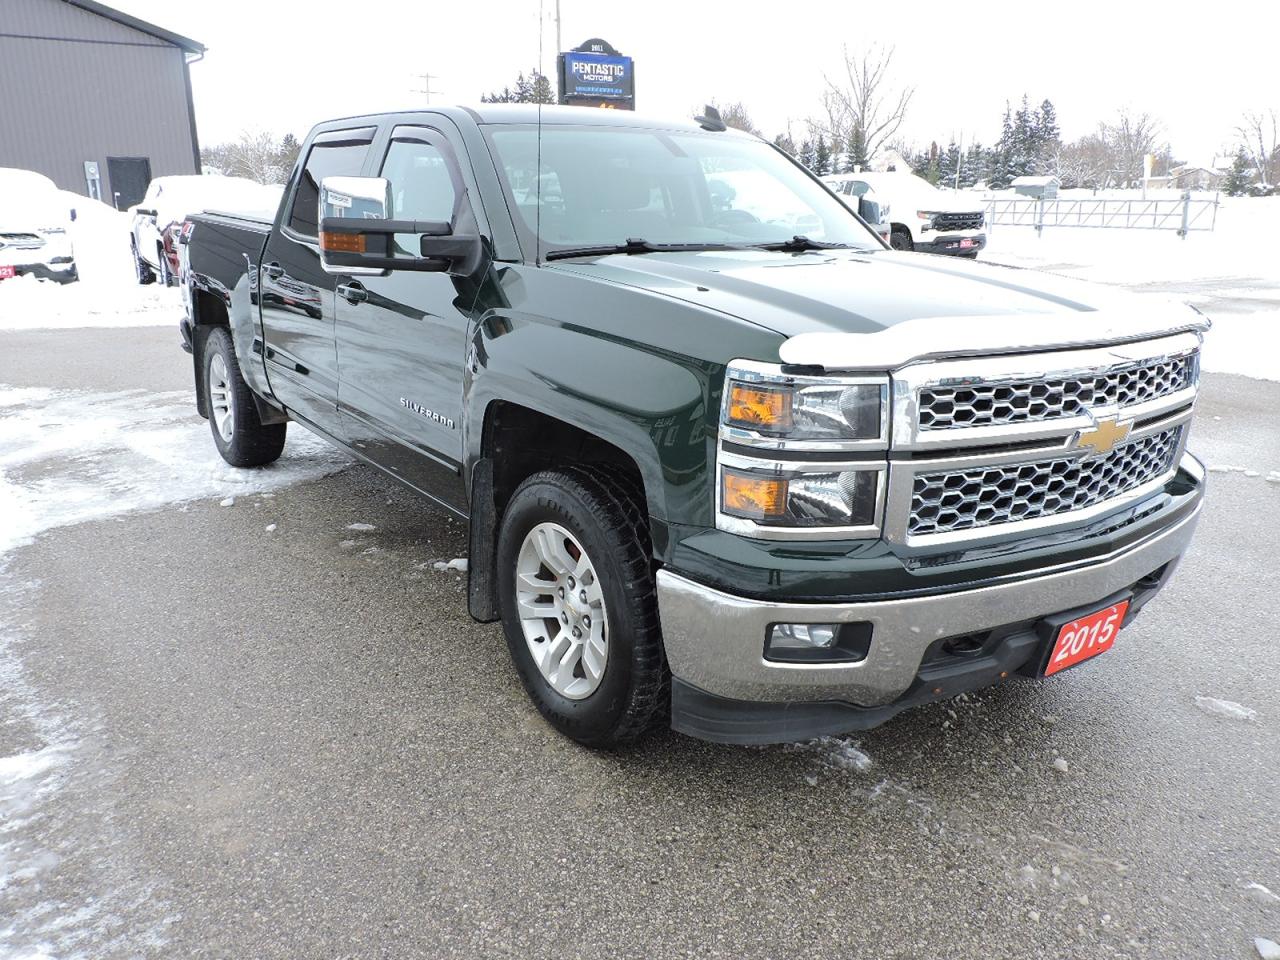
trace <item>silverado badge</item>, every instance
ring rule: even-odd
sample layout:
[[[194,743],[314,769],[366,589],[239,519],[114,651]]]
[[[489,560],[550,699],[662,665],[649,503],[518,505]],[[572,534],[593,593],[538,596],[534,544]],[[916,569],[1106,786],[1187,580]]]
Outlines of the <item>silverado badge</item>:
[[[1111,452],[1115,447],[1129,436],[1133,425],[1132,420],[1121,423],[1116,415],[1099,419],[1095,418],[1093,429],[1080,430],[1073,442],[1076,449],[1093,451],[1085,455],[1090,457],[1102,455]]]

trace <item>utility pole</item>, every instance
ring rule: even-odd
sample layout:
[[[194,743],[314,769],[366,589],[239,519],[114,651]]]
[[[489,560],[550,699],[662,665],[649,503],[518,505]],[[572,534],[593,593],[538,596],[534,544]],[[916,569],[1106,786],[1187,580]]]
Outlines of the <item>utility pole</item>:
[[[437,90],[432,91],[431,84],[432,79],[440,79],[439,75],[433,75],[429,73],[415,75],[424,82],[422,89],[415,89],[413,92],[425,95],[427,105],[430,105],[433,93],[438,95],[444,92]]]
[[[563,47],[561,39],[561,23],[560,0],[556,0],[555,4],[556,42],[556,54],[563,52]]]

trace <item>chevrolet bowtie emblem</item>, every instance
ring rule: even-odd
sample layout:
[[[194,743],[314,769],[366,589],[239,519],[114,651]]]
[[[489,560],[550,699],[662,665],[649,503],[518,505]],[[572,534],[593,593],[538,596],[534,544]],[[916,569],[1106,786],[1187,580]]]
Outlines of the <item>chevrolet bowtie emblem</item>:
[[[1133,425],[1132,421],[1120,422],[1115,416],[1095,421],[1094,428],[1080,431],[1075,438],[1074,445],[1076,449],[1091,451],[1086,456],[1096,456],[1108,453],[1129,436]]]

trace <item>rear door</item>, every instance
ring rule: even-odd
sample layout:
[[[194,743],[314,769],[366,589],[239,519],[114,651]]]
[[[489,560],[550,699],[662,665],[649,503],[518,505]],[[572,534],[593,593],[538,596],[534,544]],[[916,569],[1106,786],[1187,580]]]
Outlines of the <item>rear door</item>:
[[[445,273],[394,271],[382,276],[343,277],[336,302],[340,405],[349,442],[372,460],[436,500],[463,509],[461,409],[467,330],[478,287],[474,279],[455,278]],[[467,195],[478,195],[457,159],[463,152],[452,143],[445,127],[422,123],[395,126],[381,144],[370,174],[391,182],[391,219],[450,221],[456,234],[480,230]],[[395,237],[401,254],[417,255],[412,235]]]
[[[142,201],[151,180],[151,170],[149,158],[143,157],[107,157],[108,180],[115,209],[122,211]]]
[[[324,131],[315,136],[292,193],[267,242],[260,267],[259,286],[267,374],[273,393],[294,415],[338,439],[343,435],[337,409],[337,358],[334,331],[334,289],[338,278],[322,270],[318,247],[319,183],[327,176],[359,176],[368,157],[376,126]]]

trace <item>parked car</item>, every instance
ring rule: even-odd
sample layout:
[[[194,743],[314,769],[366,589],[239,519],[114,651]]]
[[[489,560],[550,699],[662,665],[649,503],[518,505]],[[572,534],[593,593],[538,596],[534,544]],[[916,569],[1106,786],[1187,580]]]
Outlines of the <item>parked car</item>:
[[[28,170],[0,167],[0,280],[26,275],[62,283],[75,282],[78,276],[70,230],[76,214],[67,195],[60,191],[49,178]]]
[[[986,243],[984,211],[980,203],[962,194],[940,189],[922,178],[910,173],[892,172],[887,173],[870,172],[835,175],[824,179],[841,196],[861,196],[871,193],[892,211],[890,218],[890,242],[894,249],[955,255],[975,258]]]
[[[264,185],[245,178],[210,175],[183,175],[154,178],[150,183],[142,201],[128,210],[132,218],[130,241],[138,283],[149,284],[159,279],[164,285],[176,285],[179,273],[178,236],[182,223],[190,213],[209,210],[263,214],[269,216],[279,202],[281,188]]]
[[[829,175],[822,178],[824,183],[877,232],[881,239],[890,244],[892,229],[890,218],[891,208],[887,202],[882,202],[880,197],[874,190],[864,183],[860,184],[846,176],[836,175]]]
[[[291,421],[345,449],[469,524],[468,609],[478,621],[501,621],[516,672],[543,716],[562,733],[596,747],[623,743],[660,721],[695,737],[742,744],[790,741],[876,726],[904,709],[1018,676],[1042,679],[1127,643],[1115,637],[1170,579],[1199,519],[1205,470],[1186,450],[1206,320],[1196,311],[1058,277],[891,251],[814,176],[771,144],[703,117],[699,124],[644,119],[623,111],[485,104],[343,119],[315,127],[274,220],[195,214],[188,242],[191,314],[181,324],[193,362],[196,404],[226,462],[251,469],[279,458]],[[557,202],[537,196],[554,171]]]

